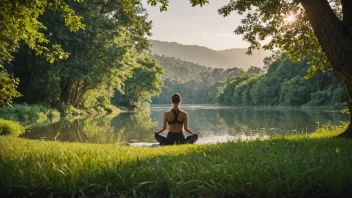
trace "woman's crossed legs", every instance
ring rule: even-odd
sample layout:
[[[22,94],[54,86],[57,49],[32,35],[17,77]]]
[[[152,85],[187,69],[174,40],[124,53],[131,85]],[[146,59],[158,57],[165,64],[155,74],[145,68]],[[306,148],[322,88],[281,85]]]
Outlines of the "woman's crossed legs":
[[[182,144],[191,144],[195,143],[198,139],[198,134],[191,135],[186,137],[182,134],[184,133],[175,133],[169,132],[167,136],[167,137],[157,134],[155,134],[155,138],[160,144],[161,145],[165,145]]]

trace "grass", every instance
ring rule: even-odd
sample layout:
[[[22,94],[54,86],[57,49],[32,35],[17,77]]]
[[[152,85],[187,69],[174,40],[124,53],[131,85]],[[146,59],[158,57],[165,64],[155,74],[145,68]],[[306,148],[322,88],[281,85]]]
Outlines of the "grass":
[[[237,142],[209,145],[189,145],[149,148],[109,145],[66,143],[27,140],[18,138],[0,137],[0,188],[0,194],[7,196],[51,196],[55,197],[78,196],[88,197],[95,196],[142,197],[267,197],[350,197],[352,193],[352,145],[350,140],[331,138],[334,134],[342,133],[343,127],[321,127],[316,133],[309,135],[278,137],[267,140],[257,140],[249,142]]]
[[[317,128],[315,132],[313,133],[304,134],[304,133],[298,134],[300,133],[289,135],[287,135],[272,137],[276,139],[282,138],[290,140],[305,139],[312,139],[329,138],[333,138],[337,136],[343,132],[348,126],[349,123],[345,122],[341,122],[341,125],[322,125],[319,123],[317,123]]]
[[[17,122],[6,120],[0,118],[0,135],[4,135],[13,137],[17,137],[25,132],[25,127],[24,127]]]

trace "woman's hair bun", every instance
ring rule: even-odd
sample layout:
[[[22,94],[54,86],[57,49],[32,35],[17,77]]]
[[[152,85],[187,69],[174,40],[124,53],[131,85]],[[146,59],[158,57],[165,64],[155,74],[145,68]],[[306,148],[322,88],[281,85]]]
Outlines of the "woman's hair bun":
[[[173,104],[174,102],[176,104],[181,102],[182,100],[182,98],[180,94],[178,93],[174,93],[171,98]]]

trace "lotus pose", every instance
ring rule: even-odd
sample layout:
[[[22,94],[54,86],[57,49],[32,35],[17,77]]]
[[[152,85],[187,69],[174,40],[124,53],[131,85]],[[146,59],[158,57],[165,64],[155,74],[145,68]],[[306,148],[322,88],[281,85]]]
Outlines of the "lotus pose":
[[[170,111],[164,113],[163,126],[162,130],[156,131],[154,129],[153,133],[155,134],[155,138],[160,144],[161,145],[165,145],[180,144],[189,143],[193,144],[194,143],[198,140],[198,134],[200,134],[200,132],[195,133],[191,131],[188,127],[188,115],[187,113],[180,110],[180,104],[182,100],[180,93],[176,93],[172,95],[171,100],[173,107]],[[169,127],[169,131],[166,137],[158,134],[165,131],[167,123],[168,123]],[[191,134],[193,134],[185,138],[185,137],[182,130],[183,126],[185,131]]]

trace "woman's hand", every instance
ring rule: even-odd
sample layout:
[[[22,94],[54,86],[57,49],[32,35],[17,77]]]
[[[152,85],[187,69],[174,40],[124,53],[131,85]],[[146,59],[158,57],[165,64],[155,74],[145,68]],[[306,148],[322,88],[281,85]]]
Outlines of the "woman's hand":
[[[200,134],[199,130],[198,132],[194,133],[194,135],[199,135]]]
[[[156,130],[153,130],[153,132],[154,134],[158,134]]]

